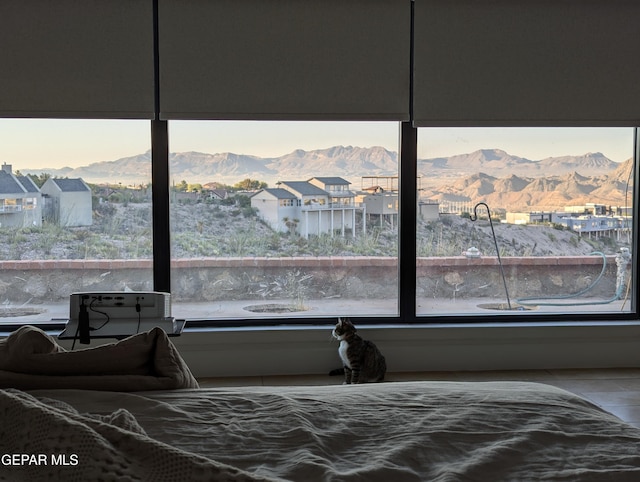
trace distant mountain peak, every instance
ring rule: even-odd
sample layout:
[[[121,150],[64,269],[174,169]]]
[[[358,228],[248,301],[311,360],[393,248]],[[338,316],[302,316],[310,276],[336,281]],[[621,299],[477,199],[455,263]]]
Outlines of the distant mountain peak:
[[[313,177],[342,177],[357,186],[361,183],[361,178],[371,176],[398,176],[398,153],[381,146],[361,147],[350,145],[337,145],[332,147],[310,150],[298,149],[279,157],[264,157],[226,152],[212,154],[198,151],[170,152],[170,174],[172,178],[203,184],[215,182],[232,185],[246,178],[256,179],[273,186],[278,179],[307,179]],[[485,182],[497,182],[486,177],[503,178],[511,176],[511,186],[521,186],[522,182],[513,176],[527,180],[567,175],[574,172],[582,176],[592,176],[612,174],[615,169],[618,178],[623,181],[629,177],[630,164],[620,165],[610,160],[600,152],[592,152],[579,156],[550,157],[537,162],[513,155],[500,148],[486,148],[465,154],[418,160],[418,173],[422,179],[422,187],[427,183],[434,184],[441,176],[453,181],[464,179],[471,175],[478,175]],[[63,171],[56,169],[31,170],[26,166],[15,166],[25,173],[48,173],[54,176],[80,177],[90,183],[122,182],[131,183],[150,182],[151,150],[144,153],[111,161],[105,161]]]

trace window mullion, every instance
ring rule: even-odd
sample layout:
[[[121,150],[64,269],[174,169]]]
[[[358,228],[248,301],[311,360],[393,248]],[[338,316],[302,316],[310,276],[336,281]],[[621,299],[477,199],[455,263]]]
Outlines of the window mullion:
[[[400,150],[399,229],[399,247],[398,251],[399,281],[398,285],[399,293],[399,311],[400,319],[404,321],[414,321],[416,317],[416,256],[417,172],[417,129],[413,127],[410,122],[402,122],[400,129]]]
[[[169,194],[169,157],[168,134],[168,122],[159,120],[151,120],[152,146],[152,192],[153,230],[154,290],[164,292],[170,292],[170,217]]]

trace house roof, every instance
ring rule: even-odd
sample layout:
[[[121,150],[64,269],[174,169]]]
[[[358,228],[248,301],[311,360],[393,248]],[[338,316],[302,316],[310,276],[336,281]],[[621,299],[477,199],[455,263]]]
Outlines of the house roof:
[[[36,186],[32,179],[27,176],[16,176],[17,179],[27,192],[32,193],[36,193],[40,192],[39,188]]]
[[[0,170],[0,194],[19,194],[27,192],[26,190],[14,175],[10,174],[3,170]]]
[[[226,198],[228,194],[226,190],[222,189],[210,189],[210,192],[216,196],[221,199],[225,199]]]
[[[281,188],[266,188],[262,190],[260,190],[266,192],[272,195],[278,199],[297,199],[297,197],[292,193],[291,192]]]
[[[326,185],[348,185],[352,184],[348,181],[340,177],[315,177],[311,178],[317,180]]]
[[[302,195],[317,195],[328,196],[328,193],[324,190],[306,181],[283,181],[279,183],[284,185],[301,194]]]
[[[51,178],[51,181],[55,183],[59,187],[61,191],[66,192],[72,192],[87,191],[89,190],[85,183],[79,178],[67,179]]]

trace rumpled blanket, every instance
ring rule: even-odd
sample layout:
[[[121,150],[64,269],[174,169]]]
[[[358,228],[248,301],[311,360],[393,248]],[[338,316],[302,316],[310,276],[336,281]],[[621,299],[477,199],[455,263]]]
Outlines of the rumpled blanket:
[[[39,400],[24,392],[9,389],[0,391],[0,480],[13,482],[54,481],[151,481],[155,482],[200,481],[265,481],[270,479],[252,475],[234,467],[184,451],[148,437],[130,413],[122,408],[107,416],[81,414],[71,407],[62,402],[51,400]]]
[[[67,390],[42,390],[29,392],[40,399],[55,399],[69,404],[79,411],[109,416],[118,408],[127,410],[150,437],[185,451],[203,456],[259,476],[289,481],[378,482],[561,482],[640,482],[640,431],[582,398],[558,388],[542,384],[521,382],[388,382],[363,385],[235,387],[127,393]]]
[[[134,391],[186,388],[198,388],[198,383],[177,350],[164,331],[158,328],[131,336],[123,340],[100,346],[68,351],[58,344],[55,339],[36,327],[25,325],[0,342],[0,388],[35,389],[73,388],[89,390]]]

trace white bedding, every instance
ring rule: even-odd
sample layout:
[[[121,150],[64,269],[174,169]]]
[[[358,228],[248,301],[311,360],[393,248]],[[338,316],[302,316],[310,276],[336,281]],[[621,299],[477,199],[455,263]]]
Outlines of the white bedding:
[[[68,351],[58,344],[55,338],[36,327],[24,325],[0,341],[0,388],[35,389],[75,388],[120,391],[162,390],[184,388],[198,388],[197,382],[177,350],[164,331],[158,328],[136,334],[119,341],[99,346]]]
[[[640,431],[573,394],[544,384],[512,382],[459,383],[453,382],[391,382],[367,385],[300,387],[247,387],[127,393],[75,390],[38,390],[29,392],[40,405],[56,408],[61,400],[80,412],[69,416],[72,422],[95,432],[117,451],[121,442],[109,440],[114,411],[132,427],[118,427],[117,433],[127,432],[126,452],[132,460],[132,480],[190,480],[185,471],[183,479],[135,477],[148,469],[141,465],[167,465],[172,458],[197,463],[184,465],[181,470],[194,470],[207,480],[240,480],[246,476],[296,481],[527,481],[640,481]],[[96,452],[88,450],[75,467],[65,467],[67,476],[92,466]],[[8,447],[6,439],[1,437],[2,450],[28,450],[28,445]],[[66,423],[64,412],[58,412],[52,426]],[[140,452],[148,456],[135,458],[135,443],[143,444]],[[22,468],[13,467],[14,476],[26,473]],[[3,413],[5,423],[16,424]],[[85,444],[94,444],[93,439],[85,437]]]

